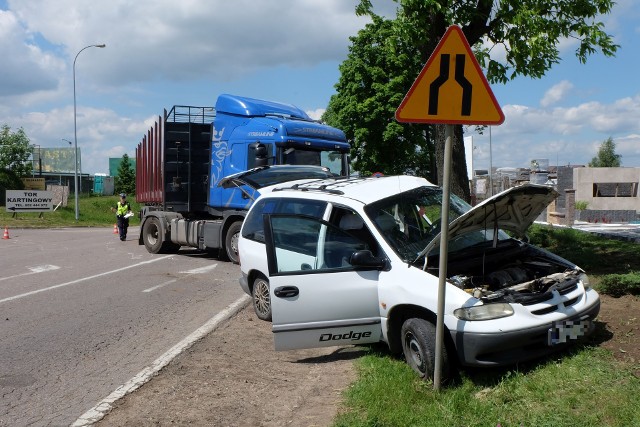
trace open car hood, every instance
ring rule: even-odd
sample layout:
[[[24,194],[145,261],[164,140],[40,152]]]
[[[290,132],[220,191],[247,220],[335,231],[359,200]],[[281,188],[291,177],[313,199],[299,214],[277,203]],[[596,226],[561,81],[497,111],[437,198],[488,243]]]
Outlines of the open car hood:
[[[449,227],[449,239],[471,232],[481,230],[491,230],[500,229],[510,231],[520,237],[524,236],[526,231],[529,227],[548,205],[552,201],[558,196],[558,192],[549,186],[534,184],[526,184],[508,189],[480,203],[461,216],[450,222]],[[439,245],[441,233],[438,233],[419,255],[421,256],[428,253],[434,248]]]

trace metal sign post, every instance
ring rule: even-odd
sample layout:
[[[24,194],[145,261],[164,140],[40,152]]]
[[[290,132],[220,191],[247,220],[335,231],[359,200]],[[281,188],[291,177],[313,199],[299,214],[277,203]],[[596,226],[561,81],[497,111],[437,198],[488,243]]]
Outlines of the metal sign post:
[[[445,124],[445,143],[443,171],[443,193],[442,200],[440,249],[434,375],[434,389],[439,390],[441,385],[442,357],[444,342],[444,317],[448,254],[449,228],[446,226],[449,222],[452,150],[455,125],[471,124],[498,125],[504,121],[504,115],[460,27],[452,25],[447,30],[396,111],[395,117],[398,122]]]
[[[453,138],[454,128],[451,124],[445,126],[445,147],[444,154],[443,187],[441,221],[441,235],[439,261],[439,278],[437,308],[436,337],[434,382],[434,389],[439,391],[441,383],[442,361],[442,351],[444,343],[444,311],[448,256],[448,244],[449,228],[445,226],[448,222],[450,207],[450,185]]]

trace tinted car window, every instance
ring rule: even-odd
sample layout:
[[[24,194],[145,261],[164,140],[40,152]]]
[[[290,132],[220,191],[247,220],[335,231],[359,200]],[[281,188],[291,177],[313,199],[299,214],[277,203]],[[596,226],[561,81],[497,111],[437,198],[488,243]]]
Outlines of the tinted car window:
[[[248,239],[258,241],[264,243],[264,233],[263,214],[268,213],[293,214],[305,215],[316,218],[322,218],[327,205],[327,203],[322,201],[299,199],[262,199],[258,200],[248,215],[245,219],[242,231],[242,236]]]

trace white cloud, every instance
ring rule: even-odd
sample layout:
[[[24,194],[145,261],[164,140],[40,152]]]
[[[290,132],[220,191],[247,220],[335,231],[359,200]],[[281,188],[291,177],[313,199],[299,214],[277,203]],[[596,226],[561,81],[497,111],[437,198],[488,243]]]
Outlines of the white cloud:
[[[60,61],[53,56],[44,52],[33,43],[32,35],[22,27],[15,14],[11,12],[0,10],[0,56],[3,60],[2,65],[2,78],[0,84],[0,97],[23,95],[31,92],[55,90],[57,83],[55,72],[60,70],[61,66]]]
[[[312,66],[323,61],[340,59],[346,55],[348,38],[364,25],[366,18],[355,17],[354,10],[355,1],[328,0],[321,2],[313,0],[234,0],[194,0],[177,2],[172,0],[139,0],[134,2],[123,0],[81,2],[74,0],[47,2],[40,0],[23,0],[9,3],[28,32],[40,34],[53,45],[65,46],[65,53],[70,62],[79,50],[90,44],[106,43],[107,47],[104,51],[83,53],[82,67],[103,84],[116,86],[158,78],[177,80],[189,80],[203,78],[230,80],[242,75],[259,72],[262,68],[282,65],[298,67]]]
[[[544,95],[540,103],[542,107],[547,107],[556,103],[564,98],[574,87],[572,83],[566,80],[563,80],[549,89]]]
[[[326,110],[327,109],[321,108],[318,109],[310,111],[306,111],[307,114],[314,120],[320,120],[322,115],[323,115]]]

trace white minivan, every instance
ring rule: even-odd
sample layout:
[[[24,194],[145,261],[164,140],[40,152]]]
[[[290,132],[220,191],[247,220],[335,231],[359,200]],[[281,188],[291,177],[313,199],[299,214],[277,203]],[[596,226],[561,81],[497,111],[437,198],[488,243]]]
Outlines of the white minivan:
[[[244,221],[239,242],[242,289],[253,296],[256,313],[262,319],[271,320],[276,350],[383,342],[395,353],[403,352],[408,363],[422,377],[433,377],[439,266],[439,243],[442,189],[421,178],[405,176],[362,178],[334,178],[279,185],[256,200]],[[536,358],[562,348],[571,341],[594,331],[593,321],[600,309],[599,295],[591,287],[584,271],[571,262],[527,243],[524,232],[557,194],[551,187],[528,184],[507,190],[472,208],[454,195],[450,204],[447,280],[444,317],[445,339],[443,374],[453,360],[467,366],[498,366]]]

